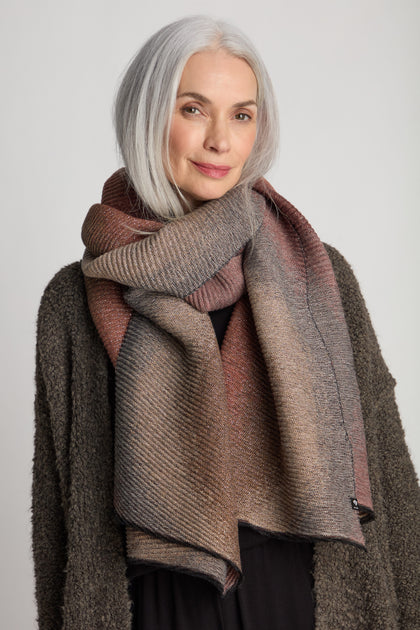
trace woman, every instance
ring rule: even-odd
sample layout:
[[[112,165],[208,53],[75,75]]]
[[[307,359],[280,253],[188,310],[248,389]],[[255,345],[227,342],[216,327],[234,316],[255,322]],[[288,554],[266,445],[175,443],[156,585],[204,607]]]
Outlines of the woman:
[[[45,290],[38,321],[36,426],[33,495],[33,536],[39,628],[205,629],[416,628],[416,545],[419,493],[393,396],[394,382],[384,363],[356,280],[339,252],[322,244],[302,215],[261,179],[273,160],[277,144],[277,115],[269,76],[249,41],[234,28],[199,16],[172,23],[151,37],[130,65],[119,90],[115,111],[116,131],[125,166],[106,181],[101,202],[89,210],[82,233],[86,249],[83,261],[62,269]]]

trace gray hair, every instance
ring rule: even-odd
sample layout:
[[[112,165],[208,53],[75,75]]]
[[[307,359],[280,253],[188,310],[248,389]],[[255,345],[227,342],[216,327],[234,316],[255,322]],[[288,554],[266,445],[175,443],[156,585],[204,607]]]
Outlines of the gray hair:
[[[117,139],[125,166],[132,185],[143,202],[159,219],[169,219],[181,216],[192,207],[179,190],[171,184],[167,177],[164,164],[168,163],[170,122],[182,73],[186,63],[192,55],[203,50],[222,49],[234,56],[245,60],[254,72],[257,82],[257,102],[258,108],[256,140],[250,155],[245,164],[238,184],[252,184],[266,173],[274,161],[278,145],[278,121],[277,106],[271,81],[264,65],[253,45],[241,31],[227,23],[204,16],[193,16],[178,20],[164,27],[151,36],[131,61],[119,87],[114,105],[114,120]]]

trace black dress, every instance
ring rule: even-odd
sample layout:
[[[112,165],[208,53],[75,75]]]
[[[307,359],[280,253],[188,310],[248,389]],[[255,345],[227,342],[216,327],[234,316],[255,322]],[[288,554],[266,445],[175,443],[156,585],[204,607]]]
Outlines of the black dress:
[[[287,540],[264,535],[245,525],[238,525],[243,580],[239,588],[222,598],[214,585],[205,579],[173,570],[138,563],[129,565],[128,574],[134,610],[133,621],[133,630],[312,630],[314,626],[314,612],[312,568],[313,543]],[[209,313],[220,346],[234,305]]]

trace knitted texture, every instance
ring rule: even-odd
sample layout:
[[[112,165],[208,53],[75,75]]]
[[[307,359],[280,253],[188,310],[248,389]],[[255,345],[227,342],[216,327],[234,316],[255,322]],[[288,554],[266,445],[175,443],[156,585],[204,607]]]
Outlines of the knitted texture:
[[[124,548],[124,530],[113,514],[113,409],[114,371],[90,316],[80,264],[75,263],[60,271],[49,284],[43,296],[38,317],[36,391],[35,448],[33,470],[32,529],[38,623],[39,630],[104,630],[131,630],[131,614]],[[329,541],[315,543],[314,566],[315,630],[418,630],[420,496],[394,397],[394,382],[385,365],[357,282],[348,264],[336,250],[327,246],[339,287],[351,340],[363,411],[372,495],[375,505],[375,520],[362,525],[367,548]]]
[[[340,539],[364,545],[357,507],[372,511],[361,410],[349,336],[334,275],[326,250],[302,215],[262,181],[250,197],[241,187],[164,226],[121,212],[115,188],[120,180],[123,207],[126,193],[124,179],[118,171],[105,187],[103,202],[90,210],[82,232],[87,249],[83,263],[92,315],[116,367],[115,508],[127,525],[128,557],[200,574],[215,583],[223,594],[239,584],[242,574],[238,536],[238,520],[272,534],[288,534],[307,538]],[[207,311],[237,302],[220,352]],[[244,204],[249,203],[259,229],[252,234]],[[116,208],[106,204],[110,185]],[[154,233],[145,239],[138,232],[149,227]],[[111,282],[105,299],[103,282]]]

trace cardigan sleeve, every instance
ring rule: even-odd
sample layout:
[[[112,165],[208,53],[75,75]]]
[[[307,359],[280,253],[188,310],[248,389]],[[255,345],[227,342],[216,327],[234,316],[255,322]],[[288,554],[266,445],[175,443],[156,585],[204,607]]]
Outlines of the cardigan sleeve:
[[[39,630],[95,630],[103,627],[109,630],[128,630],[131,626],[131,606],[124,548],[124,530],[116,518],[113,503],[113,402],[114,380],[113,370],[102,343],[90,317],[80,263],[74,263],[61,269],[50,282],[44,293],[38,315],[35,427],[35,452],[33,466],[32,530],[35,583]]]
[[[65,439],[63,422],[61,416],[59,431],[54,426],[54,422],[57,418],[57,409],[64,398],[64,391],[61,402],[50,395],[55,389],[52,380],[61,378],[58,367],[66,362],[62,360],[65,351],[65,334],[57,324],[57,318],[46,292],[42,300],[37,324],[36,374],[35,417],[35,430],[32,487],[32,544],[35,578],[35,592],[37,607],[39,630],[59,630],[62,626],[62,612],[65,575],[67,538],[65,520],[65,479],[59,467],[59,441]]]
[[[348,574],[357,575],[362,599],[358,601],[355,595],[357,588],[354,583],[350,611],[365,610],[375,627],[414,630],[418,628],[419,576],[420,493],[416,474],[405,439],[404,432],[395,398],[395,382],[385,363],[364,301],[357,281],[348,263],[333,247],[325,246],[332,262],[339,287],[352,345],[356,372],[359,384],[365,427],[369,469],[375,520],[364,526],[367,545],[367,556],[363,559],[355,552],[355,562]],[[346,605],[342,599],[343,593],[338,591],[335,596],[333,581],[337,581],[338,566],[331,565],[329,585],[329,597],[336,598],[342,619]],[[336,618],[333,623],[340,627]],[[361,621],[359,627],[365,627]]]
[[[375,410],[376,422],[376,435],[372,436],[377,445],[377,457],[371,463],[372,475],[382,491],[376,498],[378,509],[383,516],[390,556],[390,561],[398,609],[399,627],[409,630],[418,628],[420,611],[419,607],[420,595],[420,524],[419,520],[420,508],[420,495],[415,472],[406,443],[393,389],[390,388],[379,395]]]

